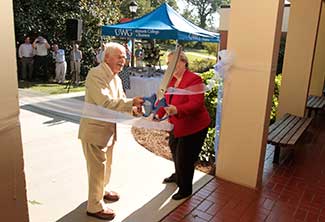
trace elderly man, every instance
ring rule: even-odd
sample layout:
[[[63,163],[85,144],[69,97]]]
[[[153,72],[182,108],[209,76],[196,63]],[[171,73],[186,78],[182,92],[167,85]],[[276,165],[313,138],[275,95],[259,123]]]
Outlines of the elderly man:
[[[82,58],[82,53],[80,49],[79,51],[79,46],[78,44],[74,44],[73,49],[70,53],[70,65],[72,77],[72,79],[76,85],[79,85],[80,77],[80,66]]]
[[[60,85],[61,83],[63,84],[65,80],[66,72],[67,68],[67,64],[65,58],[65,52],[63,49],[59,49],[58,45],[54,43],[53,48],[53,57],[55,61],[55,74],[56,72],[55,81],[58,82]]]
[[[112,159],[112,152],[116,136],[116,124],[114,123],[100,121],[92,119],[82,118],[80,122],[79,134],[82,144],[85,157],[87,164],[89,189],[87,209],[87,215],[101,219],[110,220],[114,219],[115,215],[114,211],[108,208],[104,201],[115,201],[119,200],[119,196],[116,192],[108,191],[106,186],[109,182]],[[126,56],[125,47],[117,43],[110,42],[106,45],[102,61],[97,67],[91,69],[87,76],[85,85],[86,89],[85,102],[117,111],[133,113],[140,109],[144,101],[141,97],[135,97],[132,99],[127,99],[123,91],[122,84],[120,79],[117,74],[122,70],[125,64]]]
[[[20,45],[18,52],[19,57],[21,61],[22,74],[21,79],[24,80],[32,80],[33,66],[33,48],[31,43],[30,42],[30,37],[28,36],[27,35],[24,39],[24,43]],[[28,73],[27,71],[28,68]]]

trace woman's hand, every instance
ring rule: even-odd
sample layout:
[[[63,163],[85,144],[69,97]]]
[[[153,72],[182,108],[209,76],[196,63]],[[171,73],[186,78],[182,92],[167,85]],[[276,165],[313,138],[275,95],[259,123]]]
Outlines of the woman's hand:
[[[177,110],[176,106],[172,105],[167,106],[169,107],[164,107],[165,110],[167,114],[171,116],[172,115],[176,115],[178,113]]]

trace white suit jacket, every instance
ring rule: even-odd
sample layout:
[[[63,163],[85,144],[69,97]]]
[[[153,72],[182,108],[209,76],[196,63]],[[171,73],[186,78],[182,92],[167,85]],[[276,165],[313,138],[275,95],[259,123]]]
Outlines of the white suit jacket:
[[[103,62],[96,67],[92,68],[89,72],[86,79],[85,86],[86,87],[85,102],[88,103],[98,105],[110,109],[117,111],[126,112],[132,113],[132,107],[133,103],[132,99],[127,99],[123,90],[122,83],[118,75],[114,75],[108,65]],[[107,146],[110,141],[115,141],[116,137],[116,124],[92,119],[85,118],[81,118],[80,123],[79,134],[78,138],[85,142],[101,146]]]

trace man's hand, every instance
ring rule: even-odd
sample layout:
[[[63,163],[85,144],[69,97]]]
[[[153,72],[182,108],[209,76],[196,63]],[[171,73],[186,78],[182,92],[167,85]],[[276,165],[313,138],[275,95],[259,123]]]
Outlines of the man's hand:
[[[172,105],[167,106],[169,107],[164,107],[165,110],[168,115],[176,115],[177,114],[177,110],[176,106]]]
[[[143,113],[143,107],[142,106],[138,107],[134,106],[132,108],[133,115],[137,117],[143,116],[144,111]]]
[[[140,107],[142,106],[144,102],[143,97],[134,97],[133,100],[133,106]]]
[[[134,97],[133,100],[133,105],[132,110],[134,115],[137,116],[142,116],[144,112],[143,113],[143,108],[142,106],[144,102],[143,97]]]

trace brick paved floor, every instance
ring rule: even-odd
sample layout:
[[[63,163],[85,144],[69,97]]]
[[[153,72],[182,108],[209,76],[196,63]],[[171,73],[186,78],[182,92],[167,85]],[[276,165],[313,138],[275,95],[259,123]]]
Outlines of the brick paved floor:
[[[294,154],[283,163],[278,166],[272,164],[273,152],[273,146],[268,146],[267,148],[264,169],[263,184],[259,189],[255,190],[215,178],[163,219],[162,222],[208,222],[223,221],[227,222],[238,221],[252,222],[256,221],[277,222],[305,221],[308,222],[316,221],[320,222],[325,221],[325,111],[317,115],[312,124],[295,147]]]

